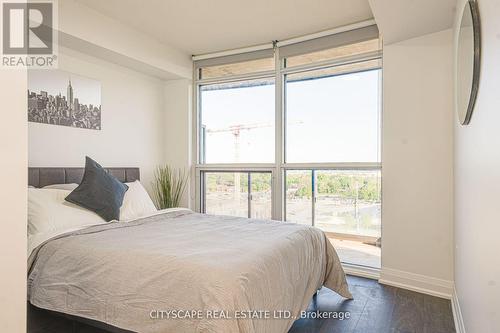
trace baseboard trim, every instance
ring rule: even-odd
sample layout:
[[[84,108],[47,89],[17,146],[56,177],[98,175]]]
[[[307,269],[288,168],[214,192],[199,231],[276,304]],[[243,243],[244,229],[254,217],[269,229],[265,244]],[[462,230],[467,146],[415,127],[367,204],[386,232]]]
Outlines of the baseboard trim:
[[[356,276],[372,279],[377,280],[379,280],[380,276],[380,269],[363,266],[349,264],[343,263],[342,266],[346,274]]]
[[[379,283],[392,286],[410,290],[446,299],[452,299],[453,291],[453,282],[451,281],[427,276],[403,271],[389,268],[382,268],[380,276]]]
[[[451,301],[453,316],[455,325],[456,333],[466,333],[464,323],[460,306],[457,292],[454,286],[453,291],[453,295]]]

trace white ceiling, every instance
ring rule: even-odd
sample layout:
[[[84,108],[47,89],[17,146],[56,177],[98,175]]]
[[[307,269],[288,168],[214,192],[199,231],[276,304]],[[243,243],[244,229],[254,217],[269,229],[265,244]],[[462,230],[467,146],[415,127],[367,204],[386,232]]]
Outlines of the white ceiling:
[[[267,43],[273,40],[281,40],[313,33],[373,18],[368,0],[141,0],[77,0],[77,1],[144,33],[153,36],[161,42],[172,46],[191,55],[201,54]]]
[[[452,27],[454,20],[457,0],[369,0],[372,9],[379,29],[384,39],[384,44],[389,44],[415,37],[448,29]]]

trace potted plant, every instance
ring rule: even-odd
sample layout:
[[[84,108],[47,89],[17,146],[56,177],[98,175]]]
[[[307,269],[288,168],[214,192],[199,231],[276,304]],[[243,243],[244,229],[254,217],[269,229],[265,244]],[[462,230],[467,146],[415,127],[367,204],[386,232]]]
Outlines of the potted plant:
[[[179,207],[182,196],[184,194],[188,178],[188,173],[183,169],[177,169],[167,165],[157,167],[154,174],[154,180],[152,184],[155,203],[158,209],[164,209],[168,208]]]

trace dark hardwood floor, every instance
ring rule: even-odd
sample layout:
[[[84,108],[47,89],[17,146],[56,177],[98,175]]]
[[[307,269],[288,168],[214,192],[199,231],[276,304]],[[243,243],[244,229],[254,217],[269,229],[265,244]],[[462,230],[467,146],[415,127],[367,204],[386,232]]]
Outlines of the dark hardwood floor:
[[[337,332],[348,333],[451,333],[455,332],[451,306],[451,302],[448,300],[393,287],[381,285],[377,281],[348,275],[348,281],[355,300],[345,300],[330,290],[322,288],[319,293],[311,302],[307,311],[314,312],[349,312],[351,318],[342,320],[336,319],[300,319],[295,322],[289,333],[333,333]]]
[[[381,285],[373,280],[351,276],[347,277],[354,300],[345,300],[327,288],[322,288],[317,296],[313,298],[307,310],[310,314],[314,312],[349,312],[350,318],[342,320],[333,318],[327,319],[300,319],[295,322],[289,333],[441,333],[451,333],[455,331],[450,301],[398,288]],[[38,311],[30,311],[30,319],[28,323],[28,333],[105,333],[110,331],[98,329],[64,319],[54,319],[54,317]]]

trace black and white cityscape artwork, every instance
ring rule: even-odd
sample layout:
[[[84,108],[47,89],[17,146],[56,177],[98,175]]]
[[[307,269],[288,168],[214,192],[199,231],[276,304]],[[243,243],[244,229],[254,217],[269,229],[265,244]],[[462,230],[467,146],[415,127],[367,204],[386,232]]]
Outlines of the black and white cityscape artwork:
[[[32,122],[65,126],[97,130],[101,130],[101,89],[100,82],[95,80],[58,70],[34,70],[29,73],[28,80],[28,121]]]

